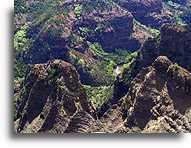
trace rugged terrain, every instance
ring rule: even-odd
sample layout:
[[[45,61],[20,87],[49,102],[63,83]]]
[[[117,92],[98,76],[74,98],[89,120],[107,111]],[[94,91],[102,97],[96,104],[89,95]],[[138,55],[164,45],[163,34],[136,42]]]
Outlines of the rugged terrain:
[[[55,134],[72,133],[165,133],[170,133],[191,132],[191,40],[191,30],[189,21],[190,17],[190,1],[166,0],[77,0],[50,0],[46,1],[30,0],[25,1],[17,0],[15,3],[15,16],[14,45],[15,56],[14,79],[14,129],[16,133],[42,133],[46,132]]]

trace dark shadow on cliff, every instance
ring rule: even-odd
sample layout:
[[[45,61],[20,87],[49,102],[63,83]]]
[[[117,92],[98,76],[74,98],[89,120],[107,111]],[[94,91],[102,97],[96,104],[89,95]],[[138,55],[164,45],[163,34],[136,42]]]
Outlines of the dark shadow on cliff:
[[[38,141],[53,140],[62,140],[64,139],[68,141],[68,140],[72,140],[73,141],[75,137],[75,141],[77,140],[81,141],[82,140],[98,140],[102,141],[109,140],[122,140],[120,141],[127,140],[154,140],[174,141],[181,140],[181,138],[183,138],[182,134],[132,134],[73,134],[61,135],[41,134],[26,134],[20,135],[22,134],[16,134],[14,131],[13,104],[13,82],[14,74],[13,76],[14,56],[15,54],[13,48],[13,34],[14,26],[13,24],[14,14],[13,10],[9,10],[7,13],[9,20],[9,31],[10,29],[9,38],[9,45],[7,61],[9,67],[8,71],[9,75],[8,74],[9,80],[7,85],[9,89],[8,91],[7,89],[7,95],[9,98],[7,102],[7,115],[9,118],[9,123],[7,123],[7,131],[10,139],[15,140],[34,140]]]

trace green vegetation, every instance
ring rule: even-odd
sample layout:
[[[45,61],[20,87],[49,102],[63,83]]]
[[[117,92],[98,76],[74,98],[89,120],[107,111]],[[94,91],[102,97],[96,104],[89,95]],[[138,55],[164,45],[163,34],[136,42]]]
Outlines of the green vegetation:
[[[106,66],[107,72],[107,74],[113,75],[114,67],[116,64],[115,62],[111,60],[110,62],[109,60],[107,67]]]
[[[75,15],[79,18],[81,16],[83,8],[82,5],[78,4],[75,4],[74,7],[74,11]]]
[[[160,35],[160,31],[156,29],[152,28],[149,28],[149,32],[151,32],[151,34],[152,34],[156,37]]]
[[[80,32],[80,35],[84,37],[88,37],[89,35],[94,33],[95,32],[87,27],[81,27],[79,28]]]
[[[182,5],[174,2],[170,0],[166,0],[166,2],[165,3],[167,8],[173,13],[174,19],[175,19],[177,24],[183,25],[184,24],[190,24],[191,20],[191,7],[189,3],[191,2],[189,1],[188,0],[187,5]],[[183,3],[185,3],[184,1]]]
[[[180,66],[176,63],[172,65],[168,68],[171,69],[173,69],[174,72],[177,72],[180,68]]]
[[[138,26],[143,30],[149,33],[154,37],[158,37],[160,35],[160,31],[154,28],[148,27],[142,24],[138,21],[135,19],[133,19],[134,25],[137,25]]]
[[[18,14],[19,13],[26,13],[27,12],[26,1],[27,0],[15,0],[14,3],[14,13]]]
[[[114,68],[114,66],[117,64],[113,61],[111,60],[109,61],[102,61],[98,63],[94,66],[93,65],[92,73],[100,73],[100,77],[105,77],[103,76],[108,77],[112,80],[111,81],[112,83],[115,79],[113,72]]]
[[[53,69],[48,69],[47,74],[48,72],[48,77],[51,78],[55,77],[57,74],[57,73],[56,69],[51,68]]]
[[[102,46],[98,43],[92,43],[88,42],[89,48],[94,54],[100,56],[101,57],[107,55],[107,53],[103,50]]]
[[[131,52],[124,49],[116,49],[113,55],[114,58],[113,59],[117,64],[120,63],[127,63],[131,62],[131,60],[137,56],[137,52]],[[115,56],[116,55],[118,56]]]
[[[83,4],[83,9],[85,13],[90,13],[94,11],[99,12],[101,12],[109,10],[113,7],[112,6],[111,4],[113,3],[112,0],[102,0],[104,1],[97,0],[93,0],[91,1],[87,1],[87,2]]]
[[[18,29],[14,36],[14,47],[18,54],[27,51],[36,42],[38,49],[49,50],[48,52],[51,52],[52,48],[49,42],[42,42],[40,34],[47,33],[54,37],[60,37],[65,30],[64,29],[68,26],[63,24],[67,23],[63,16],[67,16],[72,9],[77,18],[81,17],[81,16],[94,11],[100,12],[103,11],[105,12],[111,10],[113,1],[111,0],[102,1],[96,0],[81,4],[77,4],[75,3],[69,6],[67,5],[63,5],[64,0],[36,0],[35,3],[31,3],[28,8],[25,1],[21,0],[17,0],[17,4],[15,6],[18,11],[22,13],[26,13],[30,18],[25,25]],[[70,51],[74,50],[76,46],[83,45],[88,45],[89,50],[93,53],[97,61],[92,63],[88,63],[86,57],[80,57],[80,55],[72,54],[70,53],[69,57],[74,65],[78,68],[79,67],[91,75],[96,79],[96,77],[102,81],[109,82],[106,84],[111,84],[115,78],[113,72],[117,64],[121,63],[125,63],[126,65],[131,62],[132,58],[132,54],[125,49],[117,49],[112,52],[106,52],[98,42],[88,42],[87,38],[92,35],[96,35],[102,33],[105,27],[107,28],[108,22],[103,22],[97,24],[96,28],[92,29],[91,26],[85,27],[80,27],[77,33],[76,32],[72,32],[68,39],[71,41],[69,47],[71,48]],[[21,62],[17,61],[16,68],[16,77],[22,77],[23,75],[22,66]]]
[[[90,43],[89,41],[89,49],[97,56],[102,58],[103,59],[98,62],[97,62],[90,64],[86,63],[83,58],[79,58],[81,57],[75,55],[70,52],[70,55],[72,63],[78,67],[83,68],[86,72],[87,73],[92,76],[94,80],[99,82],[103,82],[106,84],[111,84],[113,83],[115,79],[114,70],[117,65],[120,64],[127,70],[135,57],[137,56],[137,52],[134,52],[132,53],[124,49],[115,49],[114,52],[109,53],[104,51],[100,44],[98,43]]]
[[[125,65],[124,69],[124,73],[122,75],[123,82],[127,84],[132,80],[133,74],[132,70],[134,70],[135,63],[132,61],[132,62],[126,65]]]
[[[57,15],[65,14],[69,10],[65,7],[61,7],[63,3],[66,0],[36,0],[36,2],[31,4],[29,8],[28,7],[29,16],[30,14],[33,19],[33,22],[36,22],[43,17],[49,18],[53,17]]]
[[[26,51],[28,47],[29,47],[31,43],[31,38],[30,40],[27,36],[27,32],[29,28],[30,27],[26,24],[20,28],[21,29],[17,31],[14,36],[14,49],[18,52]]]
[[[104,51],[100,44],[98,43],[91,43],[93,44],[89,44],[89,49],[96,55],[104,59],[100,62],[96,64],[97,65],[92,67],[94,68],[90,71],[97,73],[100,71],[104,72],[107,75],[113,79],[113,82],[115,78],[114,73],[114,68],[119,64],[123,64],[121,65],[125,68],[123,69],[128,69],[130,64],[132,63],[133,59],[137,56],[137,52],[134,52],[132,53],[124,49],[115,49],[114,52],[109,53]]]
[[[14,67],[14,77],[16,80],[21,79],[25,76],[27,67],[27,65],[26,65],[21,62],[17,60],[15,60]]]
[[[95,32],[100,33],[104,32],[103,31],[106,26],[106,24],[98,24],[96,28],[95,27]]]
[[[69,51],[70,57],[70,61],[75,65],[79,65],[83,67],[87,65],[86,64],[85,60],[81,57],[78,56],[74,54],[75,50],[74,49],[70,49],[70,53]]]
[[[79,35],[73,34],[70,36],[71,46],[70,44],[71,48],[75,47],[75,45],[77,45],[82,44],[85,40],[85,38]]]
[[[134,52],[132,53],[128,56],[129,60],[129,62],[124,64],[123,63],[123,68],[126,70],[128,70],[130,66],[134,60],[137,56],[137,52]]]
[[[98,108],[106,101],[113,96],[112,95],[113,86],[106,86],[94,87],[86,85],[84,85],[84,87],[88,96],[88,97],[95,107]]]

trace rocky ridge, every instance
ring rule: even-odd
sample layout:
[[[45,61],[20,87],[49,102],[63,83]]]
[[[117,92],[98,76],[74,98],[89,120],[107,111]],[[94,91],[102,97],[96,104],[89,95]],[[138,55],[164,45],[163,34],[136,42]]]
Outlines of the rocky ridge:
[[[14,105],[16,113],[14,119],[15,129],[16,133],[51,133],[55,134],[74,133],[170,133],[191,132],[191,118],[190,114],[191,100],[191,69],[190,65],[191,49],[190,43],[191,39],[191,30],[189,26],[185,25],[166,24],[162,25],[166,22],[174,21],[170,13],[166,11],[162,1],[158,0],[149,0],[141,1],[135,0],[129,1],[121,0],[105,7],[105,1],[100,1],[101,5],[103,9],[97,10],[98,6],[87,14],[80,10],[82,7],[94,4],[89,0],[82,0],[76,1],[65,1],[64,5],[73,10],[66,15],[57,15],[52,17],[50,22],[45,19],[43,19],[28,30],[30,35],[34,35],[36,31],[38,32],[42,24],[46,24],[38,35],[30,49],[20,55],[29,66],[22,82],[15,86],[14,91],[15,100]],[[115,53],[117,48],[127,48],[131,51],[138,49],[137,55],[128,63],[121,63],[122,70],[120,75],[116,75],[112,93],[108,99],[100,107],[95,108],[93,104],[88,97],[84,84],[94,84],[99,85],[107,82],[111,85],[112,81],[106,78],[104,73],[101,73],[104,69],[103,61],[108,61],[108,57]],[[154,35],[149,32],[147,28],[137,22],[140,18],[143,24],[158,28],[162,26],[160,30],[160,35],[154,31]],[[112,71],[111,67],[113,63],[109,63],[110,67],[110,74]],[[99,64],[100,68],[92,68]],[[95,81],[86,81],[90,79]]]
[[[62,84],[56,85],[53,83],[48,84],[53,79],[48,79],[44,76],[39,80],[34,81],[32,89],[25,89],[31,92],[27,100],[22,100],[18,111],[17,122],[17,131],[26,133],[35,132],[65,133],[71,133],[75,132],[84,133],[108,133],[141,132],[145,133],[147,132],[151,133],[160,132],[190,132],[191,129],[190,120],[186,115],[188,113],[191,106],[191,96],[190,92],[191,86],[191,73],[173,63],[165,56],[159,56],[152,65],[146,68],[142,69],[130,84],[128,93],[115,104],[114,104],[104,113],[102,117],[98,118],[95,111],[85,96],[85,92],[83,92],[78,79],[76,79],[79,84],[78,88],[76,88],[76,84],[74,80],[75,76],[75,71],[71,71],[72,67],[64,62],[57,63],[64,72],[60,77],[54,77],[58,80],[60,80],[67,76],[68,72],[71,79]],[[64,87],[63,91],[53,90],[55,91],[48,90],[55,86]],[[74,83],[75,85],[75,89],[80,91],[72,91]],[[29,76],[34,77],[34,73],[29,74]],[[72,92],[76,92],[72,96]],[[33,97],[34,95],[39,97]]]
[[[172,121],[173,125],[174,124],[178,126],[173,128],[181,128],[179,129],[174,129],[174,131],[184,130],[188,132],[190,131],[190,124],[187,119],[183,116],[190,107],[190,89],[191,89],[189,80],[191,76],[189,72],[173,63],[166,57],[161,56],[156,59],[152,66],[143,69],[135,78],[131,83],[129,91],[127,95],[122,99],[122,103],[124,106],[124,110],[127,110],[127,120],[126,125],[130,127],[130,128],[134,127],[138,127],[142,130],[146,129],[151,126],[146,124],[151,121],[154,120],[160,121],[164,119],[171,126],[174,127],[168,122]],[[177,120],[180,120],[180,123],[175,123],[179,121]],[[169,130],[168,128],[165,130]],[[161,132],[159,128],[159,132]]]
[[[74,67],[69,63],[59,60],[55,60],[45,64],[37,64],[31,67],[24,81],[24,86],[20,92],[20,96],[21,100],[19,106],[18,104],[16,119],[18,119],[17,130],[19,132],[23,131],[24,132],[36,132],[54,130],[65,130],[61,128],[65,128],[68,123],[68,119],[76,113],[76,111],[84,110],[85,111],[93,116],[94,112],[94,109],[87,97],[84,89],[81,84],[79,80],[79,76]]]

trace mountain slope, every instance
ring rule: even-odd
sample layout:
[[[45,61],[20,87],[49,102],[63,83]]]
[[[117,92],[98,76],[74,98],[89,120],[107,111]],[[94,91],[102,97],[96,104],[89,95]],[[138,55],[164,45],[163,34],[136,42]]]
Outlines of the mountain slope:
[[[191,69],[190,65],[191,61],[191,31],[189,21],[190,1],[166,0],[94,0],[26,0],[28,1],[18,0],[15,6],[15,20],[14,41],[15,60],[14,73],[14,124],[16,133],[50,133],[54,134],[77,133],[168,133],[191,132],[191,118],[190,114],[191,100]]]

